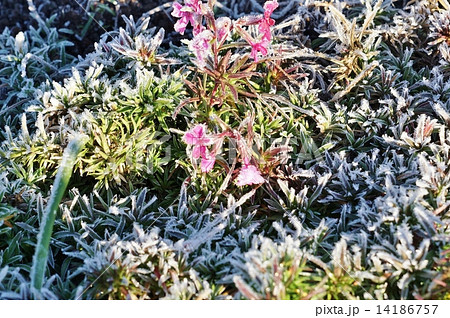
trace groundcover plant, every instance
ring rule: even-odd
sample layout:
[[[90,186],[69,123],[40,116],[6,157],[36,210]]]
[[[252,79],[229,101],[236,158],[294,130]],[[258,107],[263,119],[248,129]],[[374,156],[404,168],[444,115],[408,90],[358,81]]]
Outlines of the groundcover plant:
[[[175,31],[154,27],[151,15],[122,17],[123,27],[107,29],[88,54],[73,56],[68,35],[88,33],[91,22],[103,25],[99,13],[133,1],[90,1],[90,23],[78,31],[54,26],[57,16],[45,16],[45,0],[38,6],[27,0],[32,22],[17,33],[6,27],[0,37],[0,299],[450,299],[450,37],[450,5],[447,0],[213,1],[188,0],[162,4],[158,12],[165,12]],[[59,184],[68,181],[67,191]]]

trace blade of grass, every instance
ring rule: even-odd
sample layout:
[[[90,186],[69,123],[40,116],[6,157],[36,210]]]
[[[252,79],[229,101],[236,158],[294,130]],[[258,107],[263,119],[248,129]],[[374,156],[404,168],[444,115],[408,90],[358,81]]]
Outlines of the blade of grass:
[[[42,219],[35,252],[31,272],[31,284],[38,292],[42,288],[48,257],[50,241],[57,210],[67,187],[69,181],[72,174],[72,170],[78,155],[85,145],[87,137],[84,135],[77,135],[68,145],[64,152],[63,157],[54,182],[50,198]]]

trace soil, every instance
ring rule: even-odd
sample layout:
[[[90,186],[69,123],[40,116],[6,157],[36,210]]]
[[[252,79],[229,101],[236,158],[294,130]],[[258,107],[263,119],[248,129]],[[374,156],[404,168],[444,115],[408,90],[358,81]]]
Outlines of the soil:
[[[69,54],[76,55],[84,55],[92,51],[94,47],[94,43],[99,40],[100,36],[104,33],[125,25],[121,15],[129,16],[133,15],[136,20],[144,14],[170,1],[164,0],[121,0],[117,1],[107,0],[88,1],[84,0],[33,0],[42,18],[47,18],[55,15],[51,25],[59,29],[70,29],[74,34],[64,34],[65,37],[75,45],[67,49]],[[6,27],[11,29],[13,36],[20,31],[28,28],[30,24],[34,25],[38,24],[29,15],[27,0],[0,0],[0,32]],[[170,14],[171,8],[166,6],[156,10],[151,16],[151,26],[162,27],[166,29],[166,33],[174,32]],[[88,11],[95,18],[93,19],[88,15]],[[112,3],[118,3],[117,7]]]

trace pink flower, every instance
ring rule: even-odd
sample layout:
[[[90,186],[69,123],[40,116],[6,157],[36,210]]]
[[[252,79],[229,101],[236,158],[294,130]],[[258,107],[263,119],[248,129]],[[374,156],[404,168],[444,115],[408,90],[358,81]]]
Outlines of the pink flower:
[[[269,45],[269,41],[265,40],[260,41],[262,42],[258,42],[256,43],[250,42],[251,48],[252,46],[251,55],[250,53],[251,57],[255,60],[256,63],[258,60],[257,52],[261,52],[262,55],[265,56],[267,55],[268,51],[267,49]]]
[[[173,5],[173,9],[172,16],[179,18],[181,18],[175,23],[174,27],[175,31],[181,33],[179,34],[184,34],[186,27],[189,22],[191,15],[186,12],[182,12],[183,7],[177,2],[176,1]]]
[[[275,20],[270,18],[270,17],[275,9],[277,8],[279,4],[278,4],[277,0],[273,0],[275,1],[267,1],[264,5],[264,10],[265,10],[263,19],[259,22],[259,31],[263,34],[262,39],[264,40],[268,40],[268,42],[271,38],[271,32],[270,27],[274,25],[275,24]]]
[[[244,165],[241,169],[239,174],[237,178],[236,184],[239,186],[258,184],[264,183],[265,181],[257,167],[253,165]]]
[[[266,1],[264,5],[264,10],[265,10],[264,14],[264,18],[272,20],[270,17],[275,9],[278,8],[279,4],[278,4],[277,0],[274,0],[270,1]]]
[[[208,154],[206,158],[202,158],[201,163],[201,170],[206,173],[212,170],[214,166],[215,162],[215,156],[213,155]]]
[[[173,2],[173,9],[171,15],[180,19],[175,23],[174,28],[179,33],[183,35],[189,22],[193,27],[193,31],[194,35],[198,34],[203,30],[202,21],[202,2],[199,0],[185,0],[185,5],[183,6],[177,2]]]
[[[200,33],[194,37],[189,46],[189,47],[194,53],[196,57],[197,63],[198,66],[201,67],[205,66],[206,62],[206,56],[209,54],[210,50],[210,41],[212,40],[213,36],[212,32],[208,30],[205,30]]]
[[[207,152],[206,146],[210,144],[211,140],[206,137],[206,125],[202,124],[197,125],[189,131],[184,134],[183,139],[186,143],[190,145],[194,145],[192,153],[194,159],[203,158],[207,157],[206,150]]]
[[[275,21],[272,19],[268,19],[270,20],[263,19],[259,24],[259,30],[262,34],[262,39],[265,40],[270,40],[271,38],[271,31],[270,27],[274,25]]]
[[[230,32],[230,30],[232,26],[232,22],[230,18],[226,17],[221,17],[216,20],[216,25],[218,41],[220,43],[225,40],[228,36]]]
[[[271,39],[271,26],[275,25],[275,20],[271,19],[270,17],[275,9],[279,6],[277,0],[271,1],[266,1],[264,5],[264,15],[262,16],[255,17],[252,19],[245,21],[246,25],[253,25],[258,24],[258,29],[261,34],[258,40],[251,37],[248,33],[242,30],[240,32],[243,38],[250,44],[252,49],[250,55],[257,63],[258,59],[258,53],[260,52],[263,56],[267,55]]]
[[[202,124],[199,124],[184,134],[183,139],[188,145],[193,145],[192,155],[193,159],[197,159],[201,158],[201,168],[202,172],[208,172],[212,170],[214,166],[215,162],[215,154],[210,154],[206,146],[212,143],[211,139],[207,137],[206,132],[206,125]]]

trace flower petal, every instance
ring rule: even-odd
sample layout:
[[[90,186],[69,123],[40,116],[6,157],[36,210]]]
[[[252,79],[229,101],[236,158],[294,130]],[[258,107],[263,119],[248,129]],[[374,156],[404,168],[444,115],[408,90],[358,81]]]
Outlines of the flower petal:
[[[202,138],[204,136],[205,132],[205,125],[201,124],[198,125],[197,125],[192,129],[192,133],[198,138]]]
[[[174,28],[175,31],[178,32],[183,35],[186,29],[187,25],[187,21],[185,17],[183,17],[175,23]]]
[[[206,157],[206,148],[205,146],[197,145],[195,146],[194,146],[192,155],[194,159],[197,159],[201,157],[204,158]]]
[[[182,5],[177,2],[174,2],[172,6],[173,8],[173,10],[171,14],[173,16],[179,18],[182,16],[181,9],[182,9]]]
[[[237,178],[236,183],[239,186],[258,184],[264,183],[265,181],[257,167],[253,165],[247,165],[242,168]]]
[[[183,137],[183,141],[187,144],[193,145],[197,143],[196,142],[197,138],[190,132],[187,132]]]
[[[279,4],[278,4],[277,0],[272,0],[274,1],[266,1],[264,5],[264,11],[265,9],[264,16],[267,20],[268,19],[276,8],[278,8]]]
[[[201,161],[201,170],[206,173],[212,170],[214,166],[215,162],[215,157],[213,156],[208,157],[210,158],[203,158]]]

